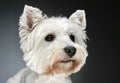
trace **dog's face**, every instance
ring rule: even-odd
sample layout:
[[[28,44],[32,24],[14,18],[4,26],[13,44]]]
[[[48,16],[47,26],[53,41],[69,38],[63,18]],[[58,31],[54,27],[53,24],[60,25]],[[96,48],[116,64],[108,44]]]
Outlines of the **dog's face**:
[[[76,72],[79,71],[84,64],[86,60],[87,55],[86,44],[85,45],[86,36],[85,29],[86,25],[85,14],[83,10],[78,10],[74,13],[68,18],[64,17],[55,17],[47,18],[47,17],[42,15],[42,13],[39,9],[31,7],[32,6],[25,6],[24,11],[21,17],[20,18],[20,23],[19,21],[20,26],[19,31],[21,47],[24,53],[24,59],[28,67],[39,74],[52,75],[62,75],[66,76]]]

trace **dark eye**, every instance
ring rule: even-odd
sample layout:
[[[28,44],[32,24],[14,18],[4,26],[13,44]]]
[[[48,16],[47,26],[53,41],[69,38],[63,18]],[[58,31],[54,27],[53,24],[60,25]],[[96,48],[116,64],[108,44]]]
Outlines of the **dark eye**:
[[[75,36],[71,34],[70,36],[69,36],[72,41],[75,42]]]
[[[55,39],[55,35],[53,34],[48,34],[45,38],[46,41],[50,42],[54,40]]]

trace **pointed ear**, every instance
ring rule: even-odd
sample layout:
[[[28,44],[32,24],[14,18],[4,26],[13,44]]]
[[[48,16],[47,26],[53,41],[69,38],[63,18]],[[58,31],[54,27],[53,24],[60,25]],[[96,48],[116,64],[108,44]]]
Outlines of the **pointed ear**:
[[[69,18],[70,20],[75,22],[82,26],[83,30],[84,29],[86,28],[86,22],[85,11],[83,10],[76,10],[76,12],[72,14]]]
[[[32,29],[33,31],[33,25],[36,23],[41,22],[44,18],[42,15],[42,11],[37,8],[31,6],[25,5],[23,13],[20,18],[19,21],[19,23],[20,27],[25,28],[31,31]]]

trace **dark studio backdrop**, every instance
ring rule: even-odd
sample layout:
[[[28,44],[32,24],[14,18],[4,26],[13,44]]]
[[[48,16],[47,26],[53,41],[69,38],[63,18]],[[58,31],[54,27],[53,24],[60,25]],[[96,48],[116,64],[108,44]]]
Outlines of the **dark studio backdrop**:
[[[22,59],[23,54],[19,47],[18,25],[19,16],[22,14],[23,8],[25,4],[40,8],[43,12],[49,16],[58,16],[60,15],[69,17],[75,10],[79,9],[83,9],[86,11],[87,23],[87,28],[86,28],[89,39],[87,45],[88,43],[88,48],[89,56],[85,65],[80,72],[77,73],[72,75],[73,83],[120,83],[119,78],[120,74],[119,70],[120,70],[119,66],[120,66],[119,62],[120,58],[119,47],[119,41],[120,35],[119,37],[120,30],[119,32],[120,25],[119,27],[120,17],[120,11],[119,2],[116,2],[116,0],[95,0],[97,1],[91,0],[87,0],[89,1],[83,0],[2,0],[4,1],[0,1],[0,83],[5,83],[6,80],[10,77],[17,73],[18,71],[24,67],[25,67],[25,63]]]

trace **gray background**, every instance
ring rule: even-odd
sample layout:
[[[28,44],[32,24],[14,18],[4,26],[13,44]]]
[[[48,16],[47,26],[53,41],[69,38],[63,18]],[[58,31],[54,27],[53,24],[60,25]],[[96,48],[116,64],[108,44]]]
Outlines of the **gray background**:
[[[120,83],[119,80],[118,75],[120,75],[119,70],[120,70],[119,65],[120,60],[119,45],[119,39],[117,38],[120,38],[119,33],[119,18],[120,14],[118,5],[120,5],[114,1],[110,0],[99,1],[99,0],[93,1],[95,0],[89,0],[90,2],[83,0],[33,0],[5,0],[0,2],[0,83],[5,83],[6,80],[11,76],[12,76],[25,66],[25,64],[23,60],[22,61],[22,56],[23,54],[19,47],[18,25],[18,20],[23,10],[24,5],[26,4],[40,8],[43,12],[48,14],[48,16],[53,16],[51,15],[59,16],[61,13],[63,16],[67,16],[67,17],[77,9],[84,9],[86,10],[87,22],[87,33],[90,40],[88,42],[88,48],[89,56],[86,64],[81,71],[73,75],[72,74],[73,83]]]

